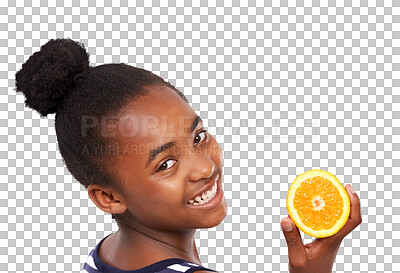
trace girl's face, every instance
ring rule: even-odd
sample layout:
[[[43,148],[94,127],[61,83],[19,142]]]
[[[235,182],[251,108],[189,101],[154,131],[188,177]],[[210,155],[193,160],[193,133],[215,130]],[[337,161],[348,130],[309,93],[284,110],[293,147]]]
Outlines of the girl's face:
[[[106,133],[111,137],[116,136],[119,146],[115,151],[117,155],[117,160],[113,170],[121,182],[121,190],[122,202],[126,207],[125,212],[119,216],[124,222],[132,226],[143,225],[149,228],[175,230],[184,229],[207,228],[213,227],[222,222],[227,213],[227,206],[222,189],[222,176],[223,158],[221,148],[214,138],[204,129],[202,121],[188,103],[183,100],[176,92],[166,86],[148,86],[149,94],[142,96],[128,104],[118,115],[118,121],[108,128]],[[190,203],[207,191],[209,195],[203,197],[207,203],[196,205]]]

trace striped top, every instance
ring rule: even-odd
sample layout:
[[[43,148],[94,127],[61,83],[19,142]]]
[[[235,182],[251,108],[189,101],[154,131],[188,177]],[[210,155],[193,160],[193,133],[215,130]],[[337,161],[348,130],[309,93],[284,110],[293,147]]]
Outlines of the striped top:
[[[206,271],[217,272],[217,271],[209,269],[197,264],[188,261],[183,259],[177,258],[172,258],[163,260],[137,270],[126,271],[115,268],[105,263],[100,259],[99,254],[99,248],[101,244],[109,235],[107,237],[103,238],[100,242],[90,253],[85,263],[83,268],[82,273],[175,273],[179,272],[180,273],[184,272],[188,273],[202,270]]]

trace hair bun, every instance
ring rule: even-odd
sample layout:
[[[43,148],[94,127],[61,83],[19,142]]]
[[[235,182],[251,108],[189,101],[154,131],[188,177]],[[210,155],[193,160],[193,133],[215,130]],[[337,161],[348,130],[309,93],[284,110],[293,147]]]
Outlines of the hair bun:
[[[75,76],[89,69],[89,55],[85,50],[84,45],[70,39],[52,39],[42,46],[39,51],[35,53],[25,62],[20,70],[16,74],[16,90],[24,93],[26,99],[25,102],[26,106],[34,109],[39,112],[41,116],[47,116],[48,114],[55,113],[68,91],[74,88],[75,84],[74,80]]]

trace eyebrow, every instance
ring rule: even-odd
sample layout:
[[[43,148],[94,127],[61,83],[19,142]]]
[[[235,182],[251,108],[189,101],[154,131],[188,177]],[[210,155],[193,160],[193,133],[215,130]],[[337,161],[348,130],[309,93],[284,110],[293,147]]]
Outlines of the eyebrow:
[[[162,145],[157,147],[150,151],[148,160],[146,165],[146,169],[147,168],[149,164],[153,161],[158,154],[166,150],[175,146],[176,146],[177,143],[174,141],[170,142],[168,142]],[[202,119],[201,120],[200,116],[196,116],[192,123],[190,127],[192,133]]]

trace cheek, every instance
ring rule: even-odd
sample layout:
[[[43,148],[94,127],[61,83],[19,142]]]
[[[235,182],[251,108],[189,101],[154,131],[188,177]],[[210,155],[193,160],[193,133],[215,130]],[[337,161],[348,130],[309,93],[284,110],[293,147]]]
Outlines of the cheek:
[[[152,183],[148,183],[154,187],[150,186],[142,189],[140,194],[136,196],[132,196],[128,208],[133,216],[141,222],[153,228],[168,227],[174,227],[176,224],[176,218],[171,218],[171,214],[183,219],[185,215],[183,208],[184,203],[183,198],[182,186],[179,187],[178,178],[173,179],[168,179],[163,181],[159,181]],[[157,186],[153,185],[157,184]]]
[[[131,206],[133,210],[149,211],[150,210],[160,211],[160,209],[164,211],[169,208],[167,206],[173,206],[178,203],[182,203],[182,185],[180,185],[179,180],[176,176],[171,176],[170,180],[166,178],[162,179],[153,179],[156,181],[147,181],[148,186],[142,188],[135,191],[134,195],[132,197]]]

